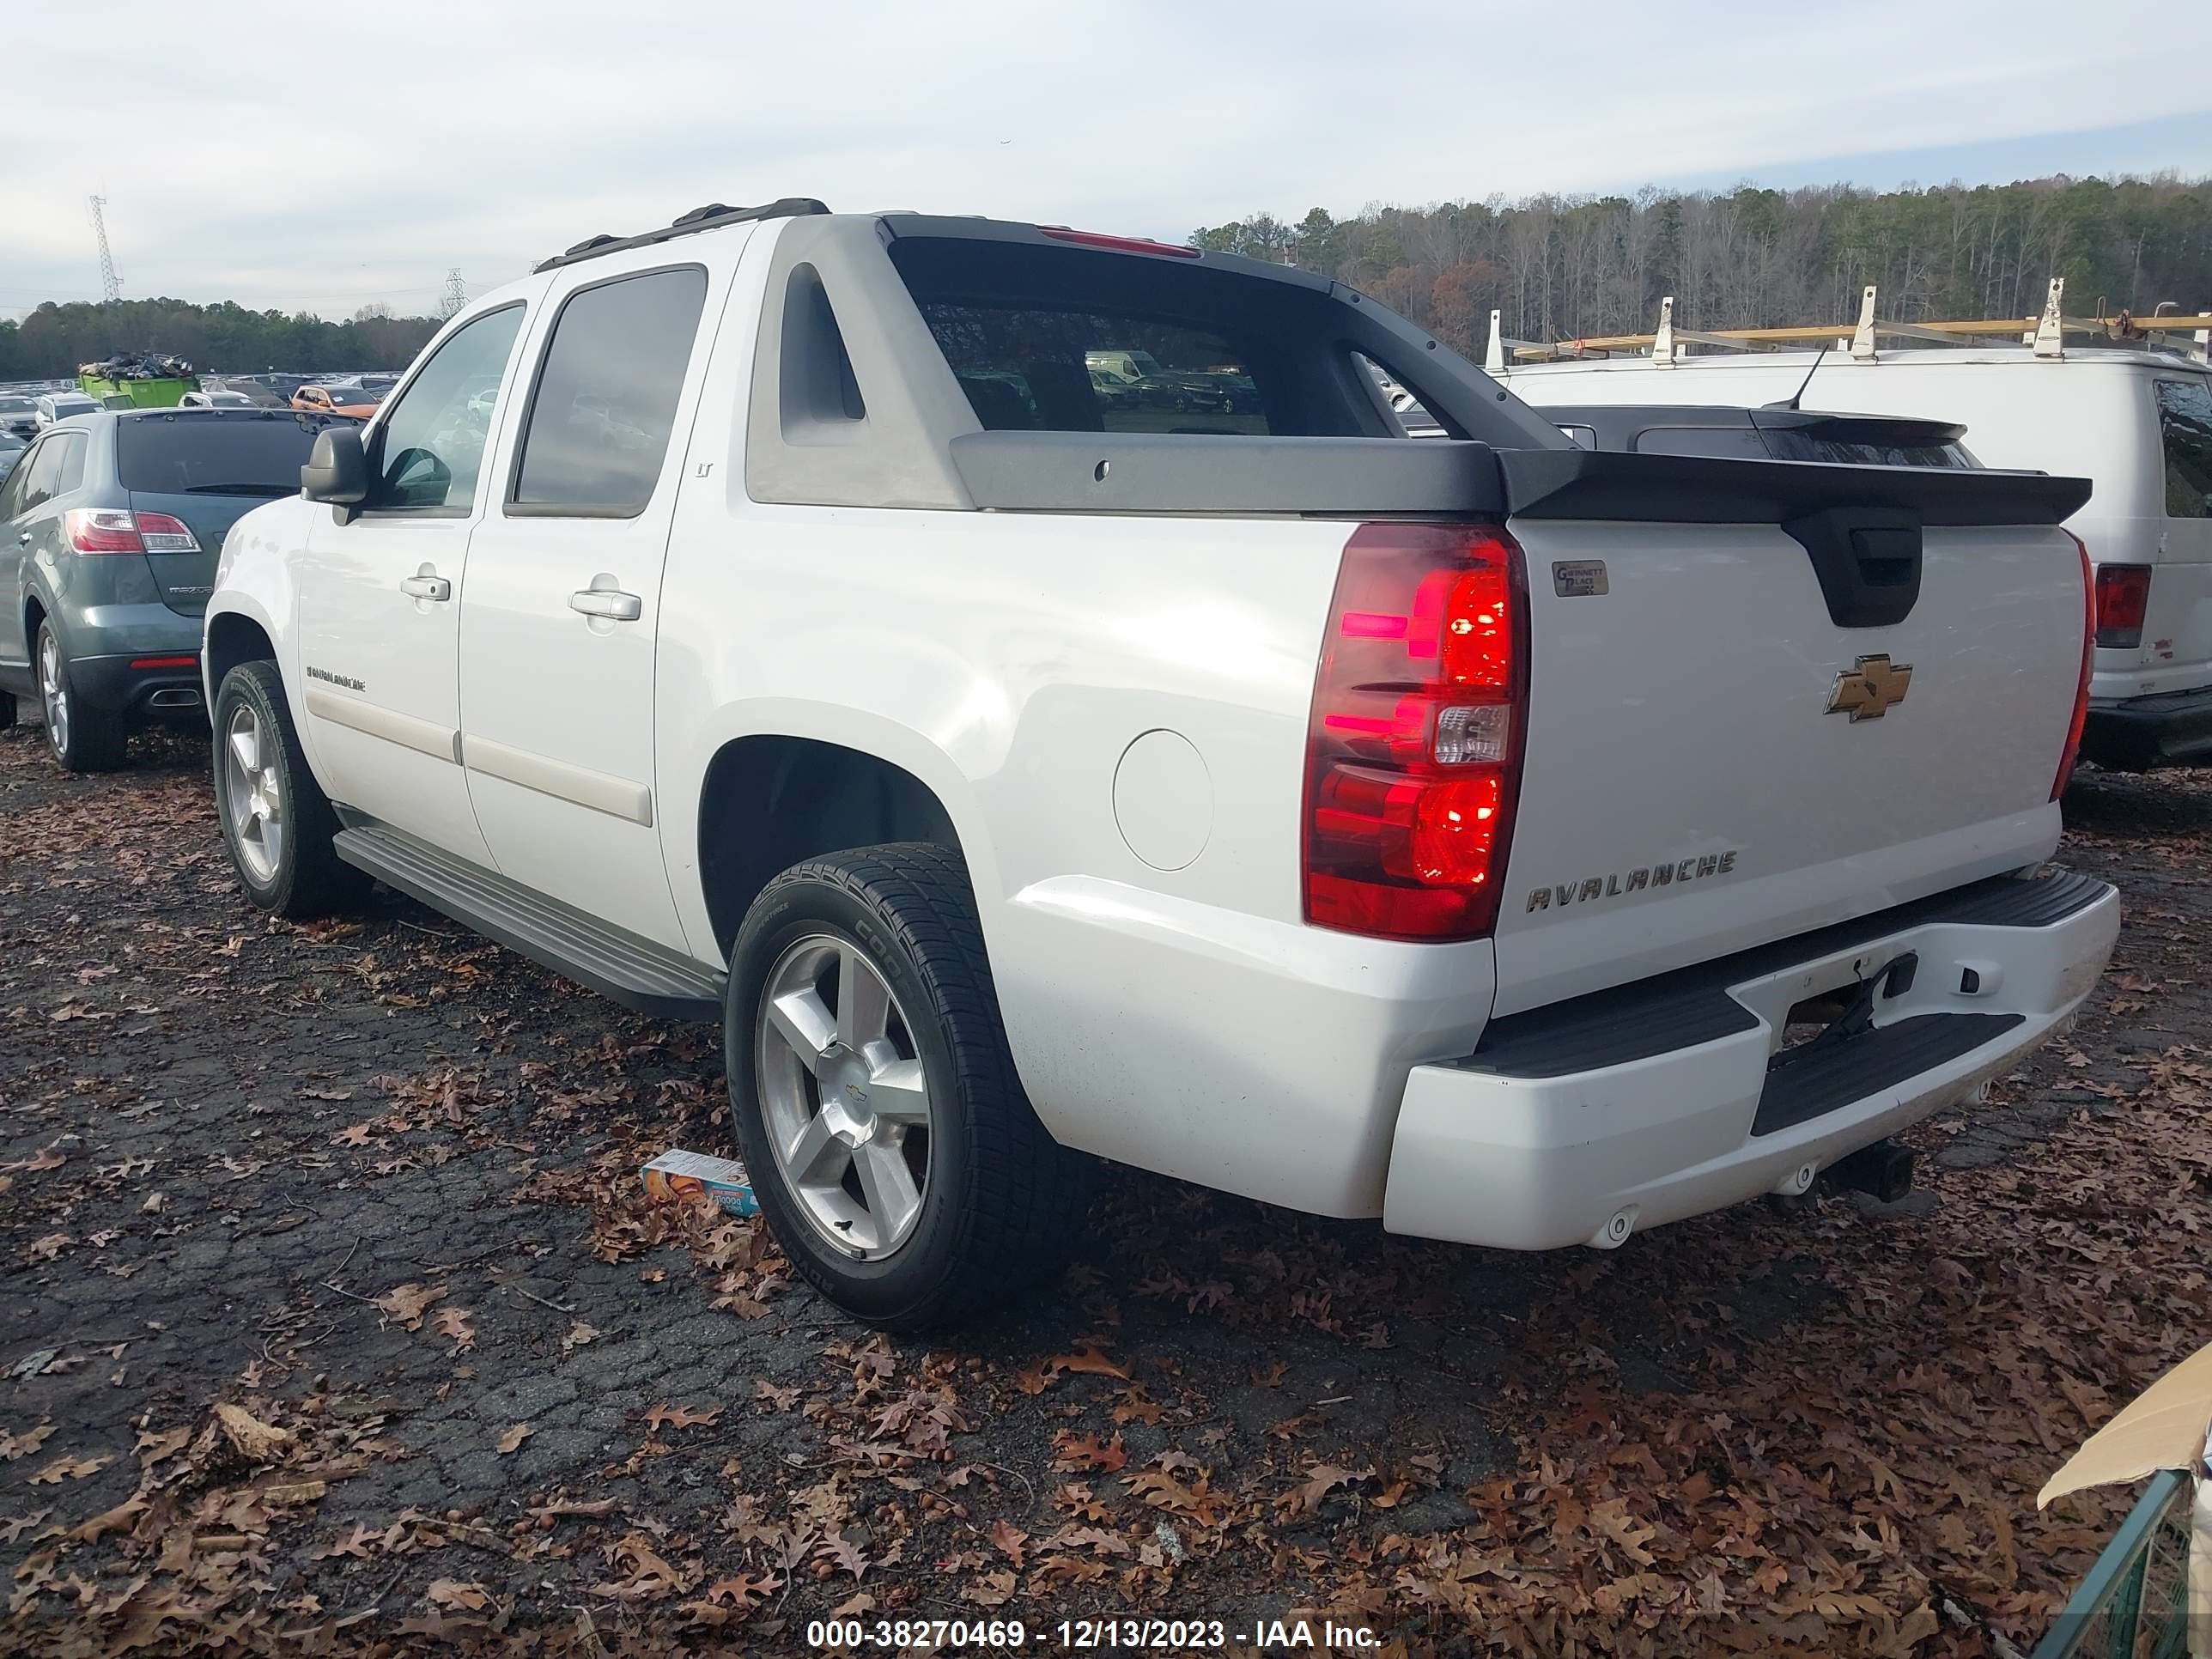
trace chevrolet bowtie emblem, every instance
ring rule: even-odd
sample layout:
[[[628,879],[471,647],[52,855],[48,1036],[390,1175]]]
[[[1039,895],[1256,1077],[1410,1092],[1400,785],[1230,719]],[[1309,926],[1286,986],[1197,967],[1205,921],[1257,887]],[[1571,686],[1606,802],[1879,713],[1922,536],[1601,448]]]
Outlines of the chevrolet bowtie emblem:
[[[1851,722],[1882,718],[1888,709],[1905,700],[1914,672],[1911,665],[1893,665],[1888,654],[1858,656],[1852,671],[1837,672],[1825,713],[1846,712]]]

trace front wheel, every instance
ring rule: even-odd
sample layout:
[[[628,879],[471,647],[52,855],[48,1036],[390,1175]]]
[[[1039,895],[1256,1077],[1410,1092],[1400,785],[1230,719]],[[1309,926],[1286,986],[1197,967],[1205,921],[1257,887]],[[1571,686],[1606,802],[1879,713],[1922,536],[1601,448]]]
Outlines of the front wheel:
[[[258,907],[294,920],[318,916],[348,908],[366,892],[369,878],[338,858],[332,844],[339,828],[335,811],[307,765],[276,664],[262,659],[231,668],[219,690],[213,717],[213,774],[217,807],[231,860],[249,899]]]
[[[1053,1142],[1024,1096],[1008,1051],[964,866],[956,854],[930,843],[896,843],[841,853],[793,866],[771,882],[749,910],[733,950],[726,1008],[726,1048],[734,1127],[757,1198],[778,1240],[800,1273],[839,1307],[868,1323],[899,1332],[942,1328],[999,1302],[1058,1269],[1075,1237],[1084,1162]]]

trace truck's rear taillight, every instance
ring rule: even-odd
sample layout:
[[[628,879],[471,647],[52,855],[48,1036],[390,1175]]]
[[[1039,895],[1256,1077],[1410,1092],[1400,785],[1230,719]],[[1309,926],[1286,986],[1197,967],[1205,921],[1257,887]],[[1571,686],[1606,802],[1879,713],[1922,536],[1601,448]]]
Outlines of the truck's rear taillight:
[[[71,509],[64,514],[64,530],[71,549],[80,554],[128,554],[154,552],[198,552],[202,550],[195,535],[181,520],[165,514],[112,509]]]
[[[2100,611],[2102,593],[2101,570],[2094,574],[2085,544],[2072,537],[2079,554],[2084,614],[2083,637],[2077,689],[2066,741],[2050,797],[2055,802],[2064,793],[2077,758],[2086,724],[2095,649],[2102,641]],[[2131,567],[2103,567],[2106,568],[2128,568]],[[2141,611],[2137,611],[2139,633]]]
[[[2129,564],[2101,564],[2095,568],[2095,647],[2108,649],[2136,649],[2141,646],[2152,574],[2151,566]]]
[[[1413,939],[1479,938],[1493,927],[1519,777],[1527,678],[1527,601],[1519,548],[1492,526],[1383,522],[1362,525],[1345,547],[1317,674],[1310,723],[1304,825],[1304,916],[1312,924],[1377,936]]]

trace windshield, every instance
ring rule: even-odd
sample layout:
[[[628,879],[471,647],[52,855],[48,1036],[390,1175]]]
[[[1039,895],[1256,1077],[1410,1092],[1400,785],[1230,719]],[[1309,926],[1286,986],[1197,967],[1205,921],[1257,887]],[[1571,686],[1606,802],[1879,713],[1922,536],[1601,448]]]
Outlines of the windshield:
[[[125,419],[118,423],[116,443],[118,479],[124,489],[135,493],[173,494],[225,490],[246,495],[290,494],[300,489],[300,468],[307,462],[315,435],[336,422],[329,416],[273,410],[236,414],[188,411]]]
[[[89,398],[56,398],[50,400],[52,410],[57,417],[95,411],[98,407]]]
[[[16,414],[31,412],[33,407],[30,399],[20,397],[0,396],[0,414]]]

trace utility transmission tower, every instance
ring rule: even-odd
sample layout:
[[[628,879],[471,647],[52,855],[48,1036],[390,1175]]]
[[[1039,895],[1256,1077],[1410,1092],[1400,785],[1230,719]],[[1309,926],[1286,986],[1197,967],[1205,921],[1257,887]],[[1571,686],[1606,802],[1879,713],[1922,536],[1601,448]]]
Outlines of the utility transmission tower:
[[[455,316],[467,301],[467,289],[460,268],[449,268],[439,307],[438,315],[442,319]]]
[[[96,194],[89,198],[92,222],[96,235],[100,259],[104,301],[113,302],[120,299],[120,282],[112,260],[104,221],[105,198]]]

